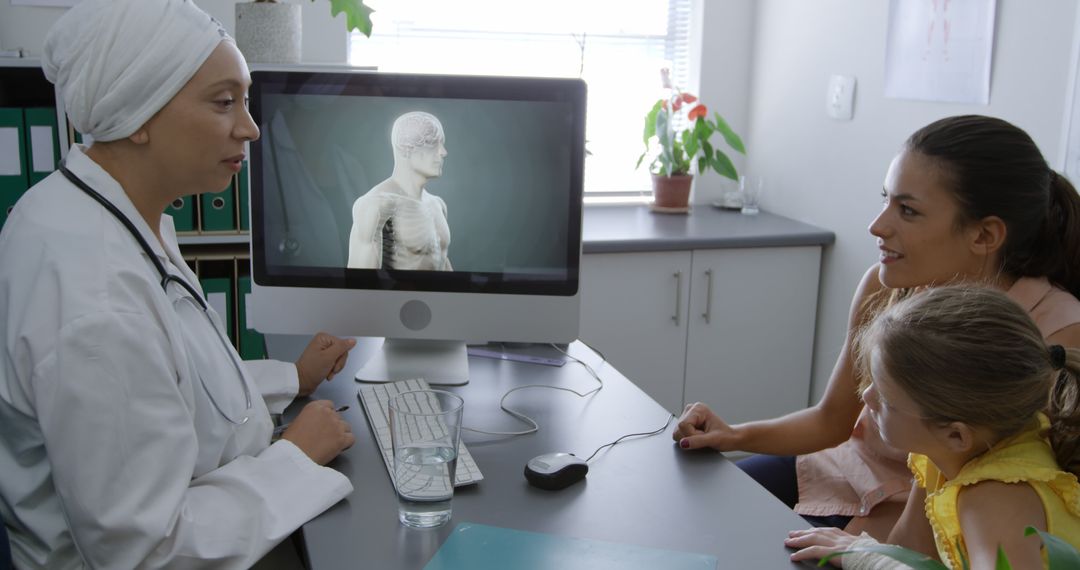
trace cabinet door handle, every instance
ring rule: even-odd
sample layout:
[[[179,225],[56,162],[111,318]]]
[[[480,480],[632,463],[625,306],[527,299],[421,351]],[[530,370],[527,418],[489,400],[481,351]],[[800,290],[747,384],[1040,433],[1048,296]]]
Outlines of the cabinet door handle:
[[[677,327],[680,323],[681,311],[681,288],[682,272],[678,271],[673,274],[675,281],[675,311],[672,319]]]
[[[707,324],[710,323],[713,282],[713,273],[712,269],[708,269],[704,273],[706,280],[706,292],[705,311],[702,316]]]

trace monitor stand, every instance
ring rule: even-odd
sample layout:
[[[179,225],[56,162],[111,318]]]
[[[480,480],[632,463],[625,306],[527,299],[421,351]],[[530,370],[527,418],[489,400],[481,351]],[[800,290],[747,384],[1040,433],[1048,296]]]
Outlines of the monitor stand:
[[[356,374],[356,380],[362,382],[382,383],[415,378],[423,378],[431,385],[461,386],[468,383],[468,358],[465,342],[405,339],[386,339],[382,346]]]

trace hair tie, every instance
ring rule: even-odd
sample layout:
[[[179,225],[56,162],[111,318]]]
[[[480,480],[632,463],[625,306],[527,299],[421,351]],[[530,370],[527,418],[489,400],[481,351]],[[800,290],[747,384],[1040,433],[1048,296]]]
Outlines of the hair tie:
[[[1060,345],[1053,345],[1049,347],[1050,360],[1052,365],[1055,370],[1060,370],[1065,367],[1066,357],[1066,351],[1064,347]]]

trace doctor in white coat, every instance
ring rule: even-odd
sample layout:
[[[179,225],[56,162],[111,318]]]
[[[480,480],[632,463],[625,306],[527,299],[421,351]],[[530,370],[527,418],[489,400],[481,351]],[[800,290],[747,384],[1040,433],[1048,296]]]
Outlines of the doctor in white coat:
[[[279,441],[271,444],[271,415],[339,370],[353,342],[318,334],[296,363],[241,361],[224,336],[220,318],[205,302],[197,280],[182,259],[166,207],[174,198],[225,188],[243,158],[244,144],[260,134],[244,104],[250,75],[239,51],[220,26],[188,0],[85,0],[60,19],[46,40],[43,62],[46,75],[57,84],[74,127],[97,140],[91,147],[73,147],[62,169],[31,189],[18,203],[0,234],[0,463],[0,513],[7,527],[17,568],[242,568],[251,566],[298,527],[352,492],[348,479],[325,465],[354,442],[348,426],[326,401],[307,404]]]

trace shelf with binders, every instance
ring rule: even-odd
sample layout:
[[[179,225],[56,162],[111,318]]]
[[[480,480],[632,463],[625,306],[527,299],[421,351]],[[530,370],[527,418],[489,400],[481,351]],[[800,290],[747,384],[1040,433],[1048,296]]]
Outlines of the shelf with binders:
[[[183,245],[224,243],[247,244],[250,240],[250,228],[248,207],[249,191],[249,166],[246,160],[241,165],[240,173],[234,175],[228,187],[219,192],[185,197],[176,200],[166,209],[166,213],[172,216],[179,243]]]
[[[20,197],[32,186],[45,178],[57,168],[62,152],[58,130],[58,114],[54,88],[46,78],[37,61],[24,59],[0,60],[0,227],[4,223]]]
[[[250,263],[247,251],[237,251],[226,244],[216,244],[212,246],[185,249],[184,258],[198,277],[207,302],[220,316],[229,338],[244,360],[266,359],[267,355],[263,335],[247,325],[247,308],[251,293]]]

